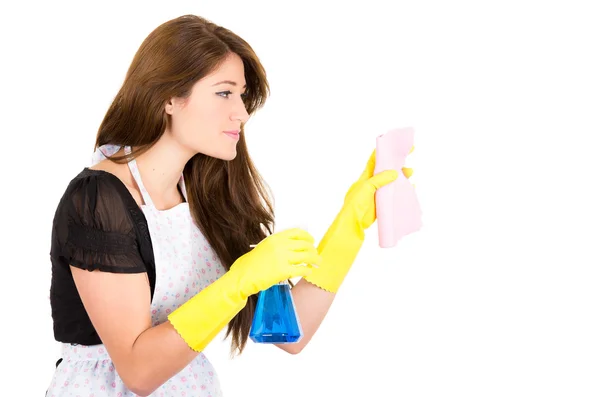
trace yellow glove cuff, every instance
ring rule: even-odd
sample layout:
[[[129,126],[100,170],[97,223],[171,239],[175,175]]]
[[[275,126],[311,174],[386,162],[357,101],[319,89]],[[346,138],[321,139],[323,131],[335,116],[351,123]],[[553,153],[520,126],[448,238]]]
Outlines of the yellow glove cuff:
[[[319,244],[317,249],[322,261],[318,268],[313,268],[312,273],[304,278],[311,283],[327,291],[336,293],[345,278],[357,255],[364,241],[364,230],[354,216],[346,211],[342,210],[338,215]]]
[[[194,351],[201,352],[235,316],[239,312],[245,307],[247,300],[233,288],[238,281],[227,272],[217,280],[201,291],[169,315],[168,319],[178,333]]]

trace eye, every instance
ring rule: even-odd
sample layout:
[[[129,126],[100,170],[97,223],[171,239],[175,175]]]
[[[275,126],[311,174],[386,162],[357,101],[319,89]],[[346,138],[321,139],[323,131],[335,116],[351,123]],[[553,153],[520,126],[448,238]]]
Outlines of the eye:
[[[229,90],[226,91],[224,91],[216,93],[218,95],[226,99],[228,99],[230,94],[231,96],[233,93]],[[248,96],[248,92],[246,91],[240,95],[242,99],[244,99]]]
[[[227,99],[230,94],[231,96],[232,92],[228,90],[229,91],[218,92],[217,95],[222,96],[222,97]]]

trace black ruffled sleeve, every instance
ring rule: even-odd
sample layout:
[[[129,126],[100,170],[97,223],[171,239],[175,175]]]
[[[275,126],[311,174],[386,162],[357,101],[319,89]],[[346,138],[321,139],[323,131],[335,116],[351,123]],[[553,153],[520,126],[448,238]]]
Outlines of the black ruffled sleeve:
[[[147,271],[141,255],[135,225],[126,203],[128,191],[117,177],[106,172],[88,170],[82,173],[70,183],[57,208],[54,220],[51,256],[64,264],[91,271],[96,270],[115,273],[139,273]]]

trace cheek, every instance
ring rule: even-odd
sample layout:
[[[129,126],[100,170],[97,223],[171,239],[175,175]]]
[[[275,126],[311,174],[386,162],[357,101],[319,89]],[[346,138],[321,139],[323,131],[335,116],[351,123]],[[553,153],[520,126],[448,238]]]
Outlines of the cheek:
[[[184,119],[188,127],[208,133],[214,132],[218,132],[226,121],[224,118],[227,114],[225,105],[216,101],[206,101],[203,103],[191,104],[186,110],[184,114]]]
[[[183,109],[172,116],[172,128],[175,135],[183,137],[187,135],[192,134],[205,126],[207,118],[207,109],[205,108],[190,106],[190,104]]]

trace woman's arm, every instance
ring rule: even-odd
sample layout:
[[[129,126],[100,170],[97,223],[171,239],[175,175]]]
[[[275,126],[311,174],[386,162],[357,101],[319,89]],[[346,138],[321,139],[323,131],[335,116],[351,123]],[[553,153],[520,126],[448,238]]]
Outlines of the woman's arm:
[[[373,151],[362,174],[346,194],[343,207],[336,217],[319,244],[318,251],[324,262],[308,276],[300,280],[292,289],[292,295],[304,334],[303,338],[296,344],[277,344],[278,347],[291,354],[297,354],[307,345],[318,329],[332,304],[338,289],[343,281],[362,245],[364,240],[365,232],[376,220],[375,202],[375,192],[381,187],[397,179],[397,172],[393,170],[384,171],[374,176],[375,160],[376,151]],[[403,168],[403,175],[408,178],[412,175],[412,169]]]
[[[152,328],[150,310],[150,290],[146,273],[130,274],[119,274],[97,271],[92,272],[71,266],[73,277],[83,303],[93,325],[100,337],[114,363],[116,370],[128,389],[141,396],[147,396],[190,363],[199,354],[191,349],[175,330],[169,321]]]
[[[144,273],[132,274],[119,274],[95,271],[91,272],[72,267],[73,277],[85,308],[92,322],[114,363],[118,373],[128,388],[140,396],[147,396],[184,368],[231,320],[246,305],[248,297],[286,279],[305,276],[311,273],[311,267],[296,264],[319,265],[320,261],[312,236],[300,229],[290,229],[272,235],[263,240],[251,251],[238,258],[227,272],[168,315],[168,321],[152,328],[150,310],[150,291],[147,277]]]
[[[297,313],[298,319],[301,325],[303,332],[303,337],[299,342],[291,344],[276,344],[276,346],[291,354],[299,354],[309,342],[321,324],[333,302],[336,295],[335,293],[324,290],[302,278],[292,289],[292,296]]]

